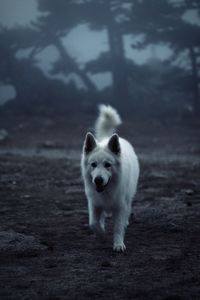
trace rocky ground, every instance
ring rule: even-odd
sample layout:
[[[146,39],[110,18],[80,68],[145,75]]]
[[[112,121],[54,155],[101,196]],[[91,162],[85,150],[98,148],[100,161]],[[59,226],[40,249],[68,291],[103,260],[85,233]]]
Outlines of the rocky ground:
[[[98,242],[88,228],[87,206],[80,174],[80,155],[84,134],[93,123],[94,117],[79,115],[68,118],[60,117],[40,117],[16,115],[17,116],[1,116],[0,127],[4,131],[0,140],[0,300],[25,299],[43,299],[47,300],[68,299],[144,299],[183,300],[200,299],[200,172],[200,131],[198,127],[160,125],[159,121],[144,124],[127,118],[119,133],[129,139],[135,147],[139,157],[141,168],[141,173],[138,191],[133,207],[130,225],[126,234],[127,253],[118,255],[112,251],[112,220],[108,219],[108,233],[105,243]]]

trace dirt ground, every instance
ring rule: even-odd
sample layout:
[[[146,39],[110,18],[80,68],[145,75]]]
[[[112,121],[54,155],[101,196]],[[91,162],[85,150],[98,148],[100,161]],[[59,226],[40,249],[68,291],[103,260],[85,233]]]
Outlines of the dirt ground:
[[[36,299],[54,300],[63,299],[88,299],[181,300],[200,299],[200,132],[199,128],[186,126],[161,124],[155,121],[144,123],[129,119],[121,126],[120,133],[131,141],[138,153],[141,169],[138,192],[133,204],[133,213],[125,238],[127,249],[126,254],[117,254],[112,251],[112,219],[108,220],[108,233],[105,243],[98,242],[88,228],[87,206],[80,174],[80,154],[85,133],[93,125],[94,116],[48,117],[40,117],[16,115],[17,116],[1,116],[0,129],[5,129],[9,135],[0,142],[0,300],[25,299],[29,300]]]

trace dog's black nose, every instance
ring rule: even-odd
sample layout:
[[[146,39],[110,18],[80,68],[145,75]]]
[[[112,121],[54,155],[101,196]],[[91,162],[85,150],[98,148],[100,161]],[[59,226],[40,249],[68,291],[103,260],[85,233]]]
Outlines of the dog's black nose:
[[[103,178],[101,176],[97,176],[94,181],[97,186],[102,186],[103,184]]]

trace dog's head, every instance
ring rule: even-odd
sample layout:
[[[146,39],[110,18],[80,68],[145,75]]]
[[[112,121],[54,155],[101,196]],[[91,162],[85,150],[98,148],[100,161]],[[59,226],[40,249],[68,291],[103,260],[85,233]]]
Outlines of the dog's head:
[[[119,138],[117,134],[113,134],[109,140],[104,143],[98,143],[93,134],[87,133],[85,140],[83,149],[84,155],[84,163],[89,179],[94,186],[97,192],[103,192],[107,186],[116,180],[116,177],[118,172],[120,161],[120,147]]]

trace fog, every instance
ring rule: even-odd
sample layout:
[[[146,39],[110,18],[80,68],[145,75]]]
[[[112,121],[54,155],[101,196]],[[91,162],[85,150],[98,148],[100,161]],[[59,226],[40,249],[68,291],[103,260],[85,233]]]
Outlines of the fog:
[[[107,2],[77,1],[69,2],[61,1],[57,5],[52,1],[38,1],[34,0],[24,1],[1,0],[0,6],[1,42],[2,46],[0,98],[1,106],[7,102],[18,102],[23,111],[23,105],[38,105],[54,101],[47,96],[43,90],[43,85],[48,83],[55,84],[55,102],[64,101],[70,111],[70,105],[67,95],[73,91],[77,108],[87,107],[79,97],[81,92],[85,95],[81,98],[85,98],[91,107],[100,102],[112,103],[124,110],[129,111],[129,107],[138,113],[144,112],[151,114],[151,100],[155,102],[159,113],[185,114],[185,110],[198,114],[199,106],[199,76],[198,72],[199,52],[199,34],[200,30],[199,7],[198,1],[160,1],[111,1]],[[32,89],[37,90],[37,99],[30,97]],[[59,81],[62,86],[62,93],[56,85]],[[19,81],[18,73],[23,75]],[[40,81],[36,74],[40,76]]]

